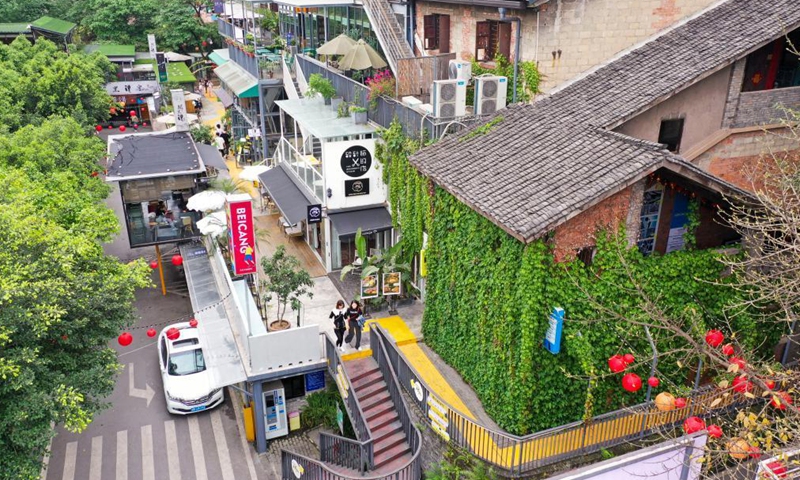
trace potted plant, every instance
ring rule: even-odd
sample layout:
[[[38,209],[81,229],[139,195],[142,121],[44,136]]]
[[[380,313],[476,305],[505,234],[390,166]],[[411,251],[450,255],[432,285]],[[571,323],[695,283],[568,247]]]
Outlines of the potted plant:
[[[316,94],[320,94],[323,98],[325,102],[325,105],[331,105],[331,100],[337,93],[335,88],[329,80],[320,74],[311,74],[308,83],[309,88],[307,92],[309,96]]]
[[[353,115],[355,124],[367,124],[367,109],[363,107],[357,106],[350,107],[350,111]]]
[[[306,294],[310,299],[314,296],[310,289],[314,284],[308,272],[300,269],[300,262],[296,257],[286,254],[285,246],[280,245],[271,257],[263,258],[261,263],[266,279],[261,281],[261,286],[268,292],[263,298],[263,302],[268,302],[274,292],[277,300],[277,319],[269,322],[268,330],[272,331],[288,329],[291,325],[284,318],[287,306],[291,301],[291,306],[296,312],[300,307],[299,297]]]
[[[338,104],[337,109],[337,118],[345,118],[350,116],[350,108],[347,102],[342,102]]]

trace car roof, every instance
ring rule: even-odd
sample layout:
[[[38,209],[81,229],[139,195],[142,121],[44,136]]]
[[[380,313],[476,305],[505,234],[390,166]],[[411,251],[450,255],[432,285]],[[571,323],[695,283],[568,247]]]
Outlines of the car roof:
[[[197,328],[190,327],[188,323],[181,323],[168,326],[163,330],[165,331],[171,328],[178,328],[180,331],[180,336],[175,340],[170,340],[165,336],[170,348],[170,352],[177,352],[194,350],[203,347],[203,343],[199,336],[199,332]],[[181,343],[191,339],[195,339],[197,343],[187,344],[185,345]]]

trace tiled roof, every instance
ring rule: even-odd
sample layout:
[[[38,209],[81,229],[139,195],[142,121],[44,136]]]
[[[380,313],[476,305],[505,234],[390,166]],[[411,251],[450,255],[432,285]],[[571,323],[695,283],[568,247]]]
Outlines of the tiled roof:
[[[31,23],[31,26],[45,31],[57,33],[63,35],[68,35],[76,26],[77,24],[66,21],[46,16],[44,16]]]
[[[669,96],[740,58],[800,23],[800,11],[795,0],[726,0],[622,55],[531,105],[511,106],[495,115],[504,119],[484,135],[471,135],[466,132],[445,139],[413,155],[410,162],[442,187],[520,240],[530,242],[580,212],[661,167],[681,170],[727,191],[737,189],[654,144],[607,131]]]

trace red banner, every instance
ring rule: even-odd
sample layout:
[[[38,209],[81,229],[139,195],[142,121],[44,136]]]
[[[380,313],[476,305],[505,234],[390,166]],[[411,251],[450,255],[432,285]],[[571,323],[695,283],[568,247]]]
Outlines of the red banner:
[[[228,223],[230,227],[230,250],[232,253],[232,262],[235,275],[243,275],[257,272],[257,266],[255,254],[255,239],[251,201],[246,201],[239,201],[229,202],[228,207]]]

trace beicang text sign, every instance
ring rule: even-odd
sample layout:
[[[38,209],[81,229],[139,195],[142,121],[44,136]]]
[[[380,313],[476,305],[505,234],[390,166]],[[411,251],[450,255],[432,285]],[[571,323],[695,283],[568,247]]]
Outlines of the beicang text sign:
[[[232,259],[235,275],[242,275],[254,273],[258,270],[255,257],[255,240],[252,210],[252,206],[250,201],[246,200],[244,201],[230,202],[228,210],[228,223],[230,227],[230,249],[233,254]]]
[[[369,179],[360,179],[356,180],[345,180],[345,197],[349,197],[367,195],[370,193],[369,184]]]
[[[360,177],[367,174],[371,166],[372,160],[370,151],[365,146],[352,146],[343,152],[341,159],[341,167],[343,172],[350,177]]]

